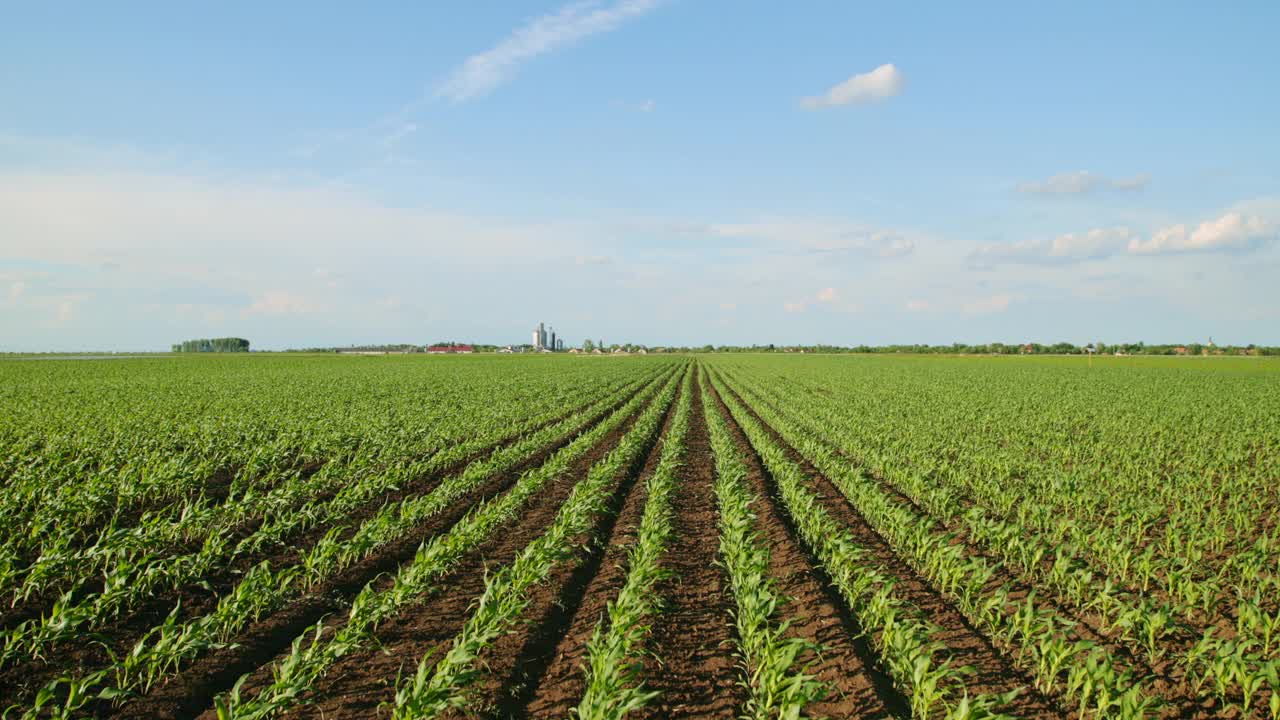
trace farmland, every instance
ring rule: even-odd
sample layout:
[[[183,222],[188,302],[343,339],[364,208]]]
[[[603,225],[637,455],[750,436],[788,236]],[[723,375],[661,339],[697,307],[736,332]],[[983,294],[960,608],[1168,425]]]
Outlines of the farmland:
[[[1280,718],[1280,364],[1253,358],[1129,358],[714,355],[619,357],[516,356],[432,357],[243,356],[0,363],[0,696],[6,717],[767,718]]]

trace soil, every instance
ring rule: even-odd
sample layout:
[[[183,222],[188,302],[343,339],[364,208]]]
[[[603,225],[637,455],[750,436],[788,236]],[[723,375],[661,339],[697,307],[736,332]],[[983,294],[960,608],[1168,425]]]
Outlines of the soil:
[[[877,718],[909,716],[909,705],[893,686],[892,681],[877,664],[875,652],[866,641],[864,631],[833,585],[831,579],[801,541],[777,493],[777,488],[748,439],[729,413],[713,385],[710,392],[715,401],[714,411],[726,419],[747,469],[747,487],[757,498],[754,509],[757,514],[758,530],[770,549],[770,573],[778,590],[789,600],[781,612],[790,621],[789,634],[819,644],[823,649],[812,661],[810,672],[831,688],[830,696],[807,709],[816,716]]]
[[[1094,643],[1106,649],[1113,657],[1131,667],[1140,676],[1151,678],[1149,688],[1165,705],[1161,716],[1183,718],[1200,717],[1204,700],[1196,698],[1193,689],[1186,680],[1184,669],[1171,660],[1165,660],[1153,667],[1145,656],[1119,638],[1115,631],[1104,632],[1103,621],[1098,614],[1077,611],[1055,593],[1041,588],[1038,605],[1075,624],[1061,629],[1064,635],[1071,642],[1083,640]],[[995,570],[987,589],[992,591],[1002,586],[1008,587],[1011,602],[1022,602],[1033,589],[1012,573],[997,559],[988,554],[970,536],[961,522],[953,517],[939,520],[941,526],[955,535],[953,543],[964,547],[966,555],[985,558]],[[866,475],[876,482],[878,488],[896,502],[908,507],[918,516],[931,517],[930,513],[881,475],[863,467]],[[1172,656],[1192,643],[1200,636],[1183,629],[1163,642]],[[861,466],[859,460],[824,437],[824,444],[850,462]],[[1041,560],[1042,569],[1047,572],[1054,562],[1051,556]],[[970,498],[961,498],[962,506],[968,508],[974,504]],[[736,391],[730,390],[741,401],[741,396]],[[781,439],[770,427],[776,439]],[[768,403],[776,410],[776,404]]]
[[[240,675],[260,668],[286,649],[297,634],[327,615],[335,614],[345,617],[345,606],[367,583],[412,559],[422,541],[447,531],[476,504],[506,491],[524,471],[539,465],[581,433],[573,433],[558,440],[508,471],[494,476],[459,500],[452,508],[425,521],[396,541],[384,547],[278,612],[251,625],[233,641],[234,646],[213,652],[143,697],[124,706],[118,714],[122,717],[190,716],[210,705],[214,696],[230,688]],[[408,487],[385,496],[359,516],[347,519],[353,528],[387,503],[428,491],[438,483],[431,481],[427,487]],[[321,537],[329,528],[316,528],[306,544],[299,543],[286,550],[281,562],[295,561],[303,548],[308,547]],[[626,403],[634,393],[623,397],[593,417],[582,432],[602,421],[611,412]]]
[[[663,605],[653,624],[648,644],[651,657],[643,675],[645,687],[660,693],[651,705],[636,713],[637,718],[718,718],[732,720],[746,701],[745,687],[739,682],[739,668],[734,652],[736,641],[732,615],[733,603],[729,581],[719,560],[719,515],[714,491],[715,471],[701,395],[702,377],[696,375],[686,453],[672,501],[674,512],[673,533],[662,563],[669,575],[657,585]]]
[[[657,437],[649,439],[649,446],[615,492],[608,512],[601,520],[592,536],[577,539],[586,550],[574,562],[561,565],[546,582],[533,590],[527,614],[532,620],[528,626],[499,640],[481,659],[490,671],[480,689],[477,707],[493,707],[495,718],[568,718],[585,691],[584,668],[588,641],[627,578],[627,553],[634,544],[648,498],[647,483],[655,471],[681,396],[679,390],[666,412]]]
[[[512,524],[493,533],[489,540],[466,555],[457,566],[437,583],[423,604],[408,609],[376,629],[377,646],[345,656],[317,681],[304,700],[309,703],[290,715],[299,717],[366,718],[377,715],[379,706],[394,699],[395,680],[404,673],[413,673],[420,658],[430,651],[442,652],[464,624],[483,588],[488,568],[511,562],[517,554],[546,528],[578,480],[585,475],[589,467],[605,455],[633,425],[639,412],[605,437],[566,473],[548,482]],[[223,676],[218,686],[185,698],[181,717],[189,717],[204,711],[202,717],[213,718],[212,701],[217,694],[230,688],[240,674],[251,673],[241,691],[248,694],[270,683],[272,665],[287,655],[292,636],[255,655],[233,676],[223,671],[216,659],[210,657],[209,670]],[[365,577],[381,589],[391,585],[391,576],[372,573]],[[127,717],[140,718],[166,715],[141,706]],[[343,613],[331,615],[325,624],[331,629],[341,626],[347,616]],[[403,558],[386,570],[391,571],[401,562],[411,560],[419,542],[414,542]]]
[[[1031,678],[1012,663],[948,601],[894,552],[886,541],[877,533],[824,475],[806,461],[748,406],[742,403],[752,417],[764,427],[774,442],[786,452],[790,460],[802,468],[807,479],[807,489],[814,494],[826,511],[847,531],[854,542],[869,551],[871,558],[896,580],[895,593],[919,609],[943,631],[935,637],[946,644],[957,665],[973,667],[974,673],[965,684],[971,694],[1007,692],[1020,689],[1020,694],[1005,712],[1023,718],[1064,718],[1067,713],[1036,690]],[[741,399],[731,387],[727,390],[741,403]]]

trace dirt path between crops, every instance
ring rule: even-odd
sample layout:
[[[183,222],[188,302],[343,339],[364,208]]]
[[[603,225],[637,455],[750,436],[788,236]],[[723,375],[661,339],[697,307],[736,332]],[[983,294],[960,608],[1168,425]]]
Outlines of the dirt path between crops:
[[[576,562],[564,565],[534,591],[526,616],[533,619],[527,630],[509,635],[496,642],[483,658],[490,671],[482,687],[480,705],[494,707],[493,716],[503,718],[569,718],[585,691],[584,668],[587,656],[587,642],[626,581],[628,553],[635,542],[648,498],[648,481],[653,476],[670,433],[676,407],[682,401],[683,389],[677,393],[660,427],[660,442],[654,442],[640,462],[644,464],[624,482],[614,496],[610,512],[597,529],[595,538],[583,538],[590,550]]]
[[[891,679],[877,666],[875,654],[866,641],[863,630],[838,594],[820,563],[807,551],[785,511],[775,485],[749,441],[708,379],[715,407],[727,423],[747,469],[746,483],[750,492],[758,498],[754,504],[760,536],[770,547],[770,572],[779,592],[789,600],[780,615],[791,620],[789,634],[807,639],[824,647],[809,671],[832,689],[827,698],[806,708],[807,713],[832,717],[882,718],[909,716],[908,703],[893,687]]]
[[[647,648],[654,656],[645,667],[644,684],[659,694],[652,704],[634,714],[637,718],[656,720],[663,718],[717,718],[731,720],[745,704],[746,691],[739,681],[731,591],[723,566],[719,562],[719,517],[714,487],[715,473],[702,398],[702,371],[695,376],[685,459],[679,472],[679,483],[672,499],[674,513],[672,538],[663,558],[663,567],[671,574],[657,585],[664,604],[654,622]]]
[[[766,431],[791,460],[802,468],[807,479],[807,487],[831,516],[848,531],[854,542],[869,551],[869,556],[897,581],[895,593],[917,607],[943,629],[936,639],[946,643],[957,664],[972,666],[976,672],[965,685],[973,693],[1002,693],[1021,688],[1020,696],[1004,711],[1021,718],[1065,718],[1065,713],[1035,689],[1033,680],[1014,665],[948,601],[896,554],[885,540],[876,532],[828,479],[805,459],[770,426],[762,420],[731,386],[726,385],[727,390]]]
[[[588,410],[598,400],[590,400],[572,409],[508,434],[439,469],[417,478],[404,487],[368,500],[349,517],[362,518],[370,516],[388,502],[429,492],[444,479],[501,449],[509,447],[527,435],[538,432]],[[227,582],[235,582],[243,572],[264,559],[271,559],[277,550],[269,549],[242,557],[227,565],[224,572],[201,580],[213,590],[201,586],[189,590],[192,596],[184,598],[182,617],[194,617],[193,612],[200,612],[202,595],[214,599]],[[75,584],[69,580],[0,610],[0,630],[6,630],[24,621],[44,615],[58,598]],[[211,501],[211,506],[221,506],[228,500],[237,469],[223,469],[213,474],[204,482],[193,488],[193,493],[203,492]],[[327,531],[328,527],[298,529],[280,538],[276,548],[306,548]],[[172,592],[147,599],[132,614],[153,615],[159,611],[158,619],[163,619],[178,599],[179,593]],[[152,551],[172,555],[175,562],[185,555],[198,552],[203,544],[204,534],[183,542],[155,546]],[[249,537],[262,527],[266,516],[258,515],[219,532],[237,541]],[[304,503],[322,503],[336,496],[343,486],[343,482],[336,482],[303,497],[285,512],[295,510]],[[116,517],[115,527],[126,528],[134,526],[145,511],[161,507],[160,500],[150,506],[129,509]],[[297,475],[292,481],[306,481],[322,469],[328,461],[314,460],[309,462],[295,462]],[[75,598],[102,592],[101,579],[91,579],[75,589]],[[87,533],[85,541],[71,546],[71,551],[86,548],[111,518],[107,518],[97,530]],[[628,398],[648,383],[643,382],[624,396]],[[343,537],[353,534],[358,526],[350,526]],[[182,498],[166,498],[163,503],[174,503]],[[437,448],[424,456],[437,454],[442,448]],[[51,654],[66,655],[61,650]],[[610,393],[621,388],[609,388]]]
[[[234,646],[216,651],[203,658],[144,697],[123,707],[118,716],[139,718],[194,715],[210,705],[214,696],[229,689],[241,675],[262,667],[287,649],[296,636],[326,615],[335,614],[345,618],[345,605],[370,581],[385,573],[392,573],[404,562],[411,561],[419,545],[427,539],[447,532],[476,504],[504,493],[525,471],[538,466],[577,436],[604,421],[608,414],[631,399],[626,396],[597,416],[579,432],[563,438],[506,472],[491,478],[442,513],[425,521],[398,540],[386,546],[276,613],[251,625],[234,640]],[[576,464],[575,469],[588,459],[601,456],[639,416],[637,411]],[[644,387],[665,381],[665,374]]]
[[[309,703],[290,716],[333,719],[373,717],[381,705],[394,701],[395,678],[414,673],[421,658],[429,653],[445,653],[473,611],[478,598],[482,595],[489,572],[512,562],[525,547],[548,528],[573,489],[586,476],[590,468],[616,446],[637,420],[643,409],[575,465],[573,470],[547,484],[531,501],[513,528],[496,531],[482,547],[472,551],[456,569],[438,583],[436,595],[423,604],[406,610],[377,629],[378,648],[357,652],[339,661],[305,696]],[[615,501],[619,502],[634,481],[637,468],[627,468],[616,478]],[[248,684],[260,684],[270,679],[265,667]],[[548,586],[544,584],[532,592],[545,592]],[[657,441],[656,435],[647,441],[651,448]],[[212,711],[201,717],[213,720]],[[490,663],[491,674],[498,670]]]
[[[879,490],[896,502],[911,509],[917,516],[934,518],[942,528],[955,535],[951,543],[963,546],[967,555],[984,558],[994,572],[984,591],[992,592],[1001,587],[1008,587],[1010,604],[1020,604],[1034,589],[1039,593],[1037,607],[1051,611],[1074,625],[1061,628],[1068,641],[1088,641],[1106,649],[1116,661],[1129,667],[1139,676],[1154,678],[1149,689],[1166,705],[1163,717],[1199,718],[1204,700],[1198,699],[1186,678],[1185,668],[1178,664],[1176,652],[1153,667],[1136,646],[1123,642],[1115,629],[1104,631],[1105,622],[1098,613],[1081,611],[1074,608],[1053,588],[1034,588],[1012,572],[970,535],[963,522],[956,517],[940,518],[933,515],[889,480],[864,465],[858,458],[823,434],[818,433],[822,443],[847,461],[857,466],[876,483]],[[1167,646],[1181,650],[1189,646],[1198,635],[1185,631],[1164,640]],[[753,397],[777,412],[782,411],[775,402],[752,393]],[[1040,561],[1041,571],[1046,573],[1053,567],[1053,558],[1047,556]],[[976,505],[971,498],[961,495],[957,497],[963,509]]]

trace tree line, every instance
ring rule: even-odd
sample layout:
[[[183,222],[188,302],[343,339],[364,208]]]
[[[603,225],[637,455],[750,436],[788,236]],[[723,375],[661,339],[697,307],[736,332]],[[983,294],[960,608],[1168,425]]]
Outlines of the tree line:
[[[217,353],[236,352],[248,352],[250,348],[250,341],[242,338],[225,337],[227,338],[209,338],[188,340],[172,345],[172,353],[204,353],[213,352]]]

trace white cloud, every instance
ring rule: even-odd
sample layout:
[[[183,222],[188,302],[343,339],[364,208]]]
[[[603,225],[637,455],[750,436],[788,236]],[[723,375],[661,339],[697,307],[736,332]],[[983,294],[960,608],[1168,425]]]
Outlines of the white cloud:
[[[1203,222],[1193,230],[1183,223],[1156,231],[1149,240],[1132,239],[1128,246],[1129,251],[1136,254],[1147,254],[1251,249],[1277,237],[1277,225],[1255,215],[1246,215],[1239,212],[1229,212],[1221,217]]]
[[[58,324],[65,324],[74,318],[78,310],[80,300],[76,299],[63,299],[56,302],[55,311],[55,322]]]
[[[491,49],[471,56],[439,86],[437,96],[459,103],[487,95],[514,75],[520,65],[539,56],[559,49],[589,36],[614,30],[628,20],[641,16],[657,7],[660,0],[621,0],[607,7],[600,7],[600,2],[590,0],[567,5],[555,12],[538,17],[516,31]]]
[[[419,126],[415,123],[411,122],[406,122],[392,128],[381,140],[385,148],[389,149],[402,140],[418,130]]]
[[[650,113],[656,109],[656,103],[652,98],[637,102],[633,102],[622,100],[617,100],[612,103],[613,107],[620,109],[625,110],[643,113]]]
[[[281,290],[274,290],[267,292],[256,298],[250,306],[241,312],[246,316],[258,315],[275,316],[303,314],[315,311],[315,306],[305,299],[297,295]]]
[[[883,100],[897,95],[902,91],[905,81],[903,74],[892,64],[884,64],[867,73],[857,74],[836,85],[820,96],[803,98],[801,103],[804,108],[812,110],[852,104],[861,104]]]
[[[1122,252],[1135,237],[1135,233],[1127,227],[1093,229],[1082,233],[1068,233],[1049,239],[1037,239],[1008,243],[997,243],[982,245],[969,255],[971,263],[980,267],[988,267],[1004,263],[1045,264],[1064,264],[1104,258]]]
[[[782,219],[747,223],[717,224],[702,229],[717,237],[765,240],[786,246],[797,247],[813,253],[851,254],[863,257],[894,258],[911,254],[915,249],[915,241],[895,231],[872,229],[844,222]]]
[[[1125,178],[1109,178],[1093,172],[1082,170],[1058,174],[1042,181],[1025,181],[1017,183],[1016,188],[1021,193],[1044,195],[1081,195],[1103,190],[1132,191],[1144,189],[1150,182],[1150,175],[1140,174]]]
[[[1006,294],[998,294],[966,303],[963,307],[964,312],[970,314],[992,314],[1006,311],[1015,299],[1014,295]]]
[[[432,263],[464,260],[514,264],[532,259],[587,255],[593,239],[588,228],[562,223],[506,223],[429,210],[382,205],[357,192],[330,187],[286,187],[256,182],[228,183],[171,175],[0,172],[0,256],[37,262],[94,265],[107,258],[126,264],[131,272],[155,272],[204,280],[218,274],[217,286],[250,294],[272,286],[262,281],[280,272],[301,273],[319,285],[340,281],[355,268],[383,258],[405,260],[431,257]]]

